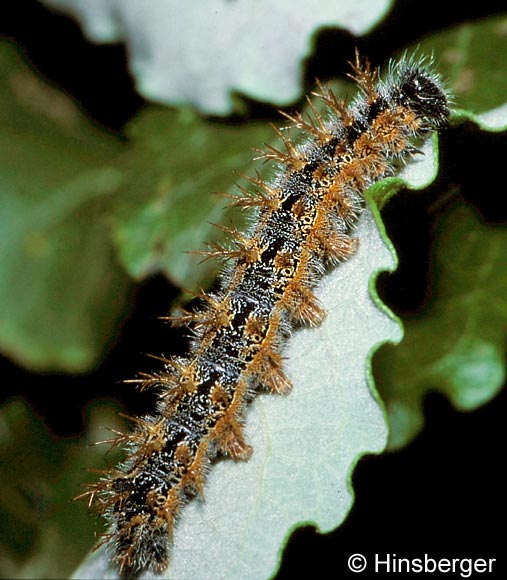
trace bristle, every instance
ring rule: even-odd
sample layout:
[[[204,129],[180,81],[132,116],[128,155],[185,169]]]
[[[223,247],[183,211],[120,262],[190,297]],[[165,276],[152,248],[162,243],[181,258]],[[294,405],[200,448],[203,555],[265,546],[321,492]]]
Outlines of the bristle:
[[[355,57],[355,62],[350,64],[353,72],[347,75],[356,83],[369,103],[375,100],[377,93],[376,84],[378,80],[378,69],[372,69],[371,64],[367,58],[362,61],[358,50],[356,48]]]
[[[283,143],[286,150],[287,155],[288,155],[291,162],[297,163],[300,159],[300,155],[298,151],[288,136],[284,134],[282,130],[275,125],[272,124],[271,126]]]

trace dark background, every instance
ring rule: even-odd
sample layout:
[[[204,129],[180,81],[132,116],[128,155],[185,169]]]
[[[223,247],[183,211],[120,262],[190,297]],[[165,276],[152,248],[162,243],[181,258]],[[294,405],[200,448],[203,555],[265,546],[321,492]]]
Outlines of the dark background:
[[[321,536],[308,527],[298,530],[289,543],[277,579],[284,580],[295,577],[369,577],[348,572],[346,562],[350,554],[360,552],[366,555],[391,553],[399,556],[466,557],[497,558],[496,573],[487,577],[505,577],[505,501],[506,479],[504,465],[506,393],[504,389],[496,399],[473,413],[456,413],[446,399],[438,395],[430,395],[425,402],[426,428],[417,440],[399,452],[381,456],[363,458],[354,473],[353,482],[356,498],[351,514],[342,526],[332,534]],[[15,396],[24,396],[56,435],[75,435],[83,429],[82,408],[98,395],[116,397],[122,400],[129,410],[139,412],[144,402],[118,381],[147,368],[149,364],[141,353],[173,352],[171,344],[178,337],[156,318],[168,312],[177,290],[160,277],[154,277],[135,289],[133,310],[125,323],[120,337],[96,372],[80,377],[30,374],[6,359],[0,360],[0,371],[4,379],[0,401]],[[22,0],[2,4],[0,11],[0,33],[16,41],[35,68],[78,101],[82,107],[98,124],[123,137],[122,127],[145,103],[136,92],[126,67],[125,51],[122,46],[95,46],[84,40],[79,28],[72,20],[48,10],[34,1]],[[316,38],[316,51],[307,64],[306,77],[309,87],[315,77],[326,78],[342,72],[356,45],[375,62],[380,62],[393,51],[429,33],[453,24],[486,16],[505,9],[505,1],[484,0],[471,7],[461,6],[455,14],[442,11],[443,1],[427,0],[423,5],[405,0],[399,2],[384,25],[359,42],[347,34],[325,31]],[[398,313],[408,313],[418,305],[405,303],[402,296],[396,296],[396,287],[422,287],[410,281],[426,278],[429,261],[422,250],[402,257],[401,273],[383,283],[384,297]],[[270,117],[275,112],[269,107],[247,100],[251,115]],[[63,389],[68,410],[62,423],[58,406]],[[392,235],[401,239],[408,232],[394,231]]]

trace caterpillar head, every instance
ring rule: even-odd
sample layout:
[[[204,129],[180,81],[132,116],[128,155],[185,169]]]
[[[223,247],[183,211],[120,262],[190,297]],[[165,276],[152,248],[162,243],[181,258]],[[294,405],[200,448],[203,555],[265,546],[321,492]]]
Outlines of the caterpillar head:
[[[412,61],[402,61],[396,68],[394,72],[394,90],[393,99],[401,105],[408,107],[418,115],[424,122],[428,129],[437,129],[447,124],[450,113],[449,95],[437,75],[426,67],[424,63],[416,63]]]

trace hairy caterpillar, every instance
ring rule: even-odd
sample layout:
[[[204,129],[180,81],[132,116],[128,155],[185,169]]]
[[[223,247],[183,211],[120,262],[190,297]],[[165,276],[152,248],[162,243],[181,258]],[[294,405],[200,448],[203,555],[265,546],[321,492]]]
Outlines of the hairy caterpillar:
[[[377,71],[356,59],[352,75],[361,91],[350,105],[338,100],[331,90],[319,86],[325,112],[319,113],[310,102],[313,116],[285,115],[307,138],[297,142],[278,130],[286,150],[281,151],[269,146],[260,156],[276,164],[276,176],[268,181],[251,177],[253,188],[232,196],[234,205],[255,210],[255,222],[248,233],[227,229],[234,242],[228,247],[213,243],[206,255],[230,260],[218,293],[201,295],[205,307],[172,320],[189,326],[195,335],[186,356],[167,359],[162,370],[139,380],[142,387],[157,391],[158,403],[155,413],[135,420],[137,428],[130,434],[120,434],[113,444],[125,446],[127,458],[118,468],[110,470],[81,497],[87,497],[110,522],[110,529],[100,543],[107,543],[121,575],[133,577],[148,569],[160,574],[168,565],[170,543],[177,515],[188,500],[202,493],[209,463],[217,454],[247,461],[253,450],[243,438],[243,424],[247,402],[261,389],[285,395],[293,388],[283,369],[282,348],[291,330],[299,326],[318,326],[326,314],[312,292],[325,270],[354,255],[358,241],[351,236],[364,205],[364,192],[371,184],[393,173],[398,165],[416,152],[415,141],[447,123],[450,98],[428,63],[408,57],[391,66],[385,80],[380,79]]]

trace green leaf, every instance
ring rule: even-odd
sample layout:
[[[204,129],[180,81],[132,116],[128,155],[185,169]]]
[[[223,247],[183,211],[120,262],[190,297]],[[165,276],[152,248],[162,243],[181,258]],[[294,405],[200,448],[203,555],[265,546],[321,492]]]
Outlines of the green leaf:
[[[123,180],[120,171],[105,163],[118,155],[121,146],[112,137],[94,128],[81,114],[70,100],[38,78],[23,64],[10,46],[3,42],[0,46],[0,213],[0,302],[2,313],[0,328],[0,347],[13,358],[32,369],[82,371],[95,363],[105,344],[111,340],[111,333],[124,306],[129,286],[128,279],[117,264],[110,243],[106,211],[112,194]]]
[[[444,392],[459,410],[471,410],[492,398],[505,381],[505,341],[507,334],[507,270],[506,266],[507,228],[485,225],[470,208],[458,203],[450,212],[438,219],[436,226],[434,269],[434,288],[431,301],[427,308],[412,319],[405,320],[405,338],[398,347],[385,346],[377,355],[376,364],[379,388],[386,404],[392,429],[390,447],[395,448],[407,443],[423,426],[422,399],[431,390]]]

